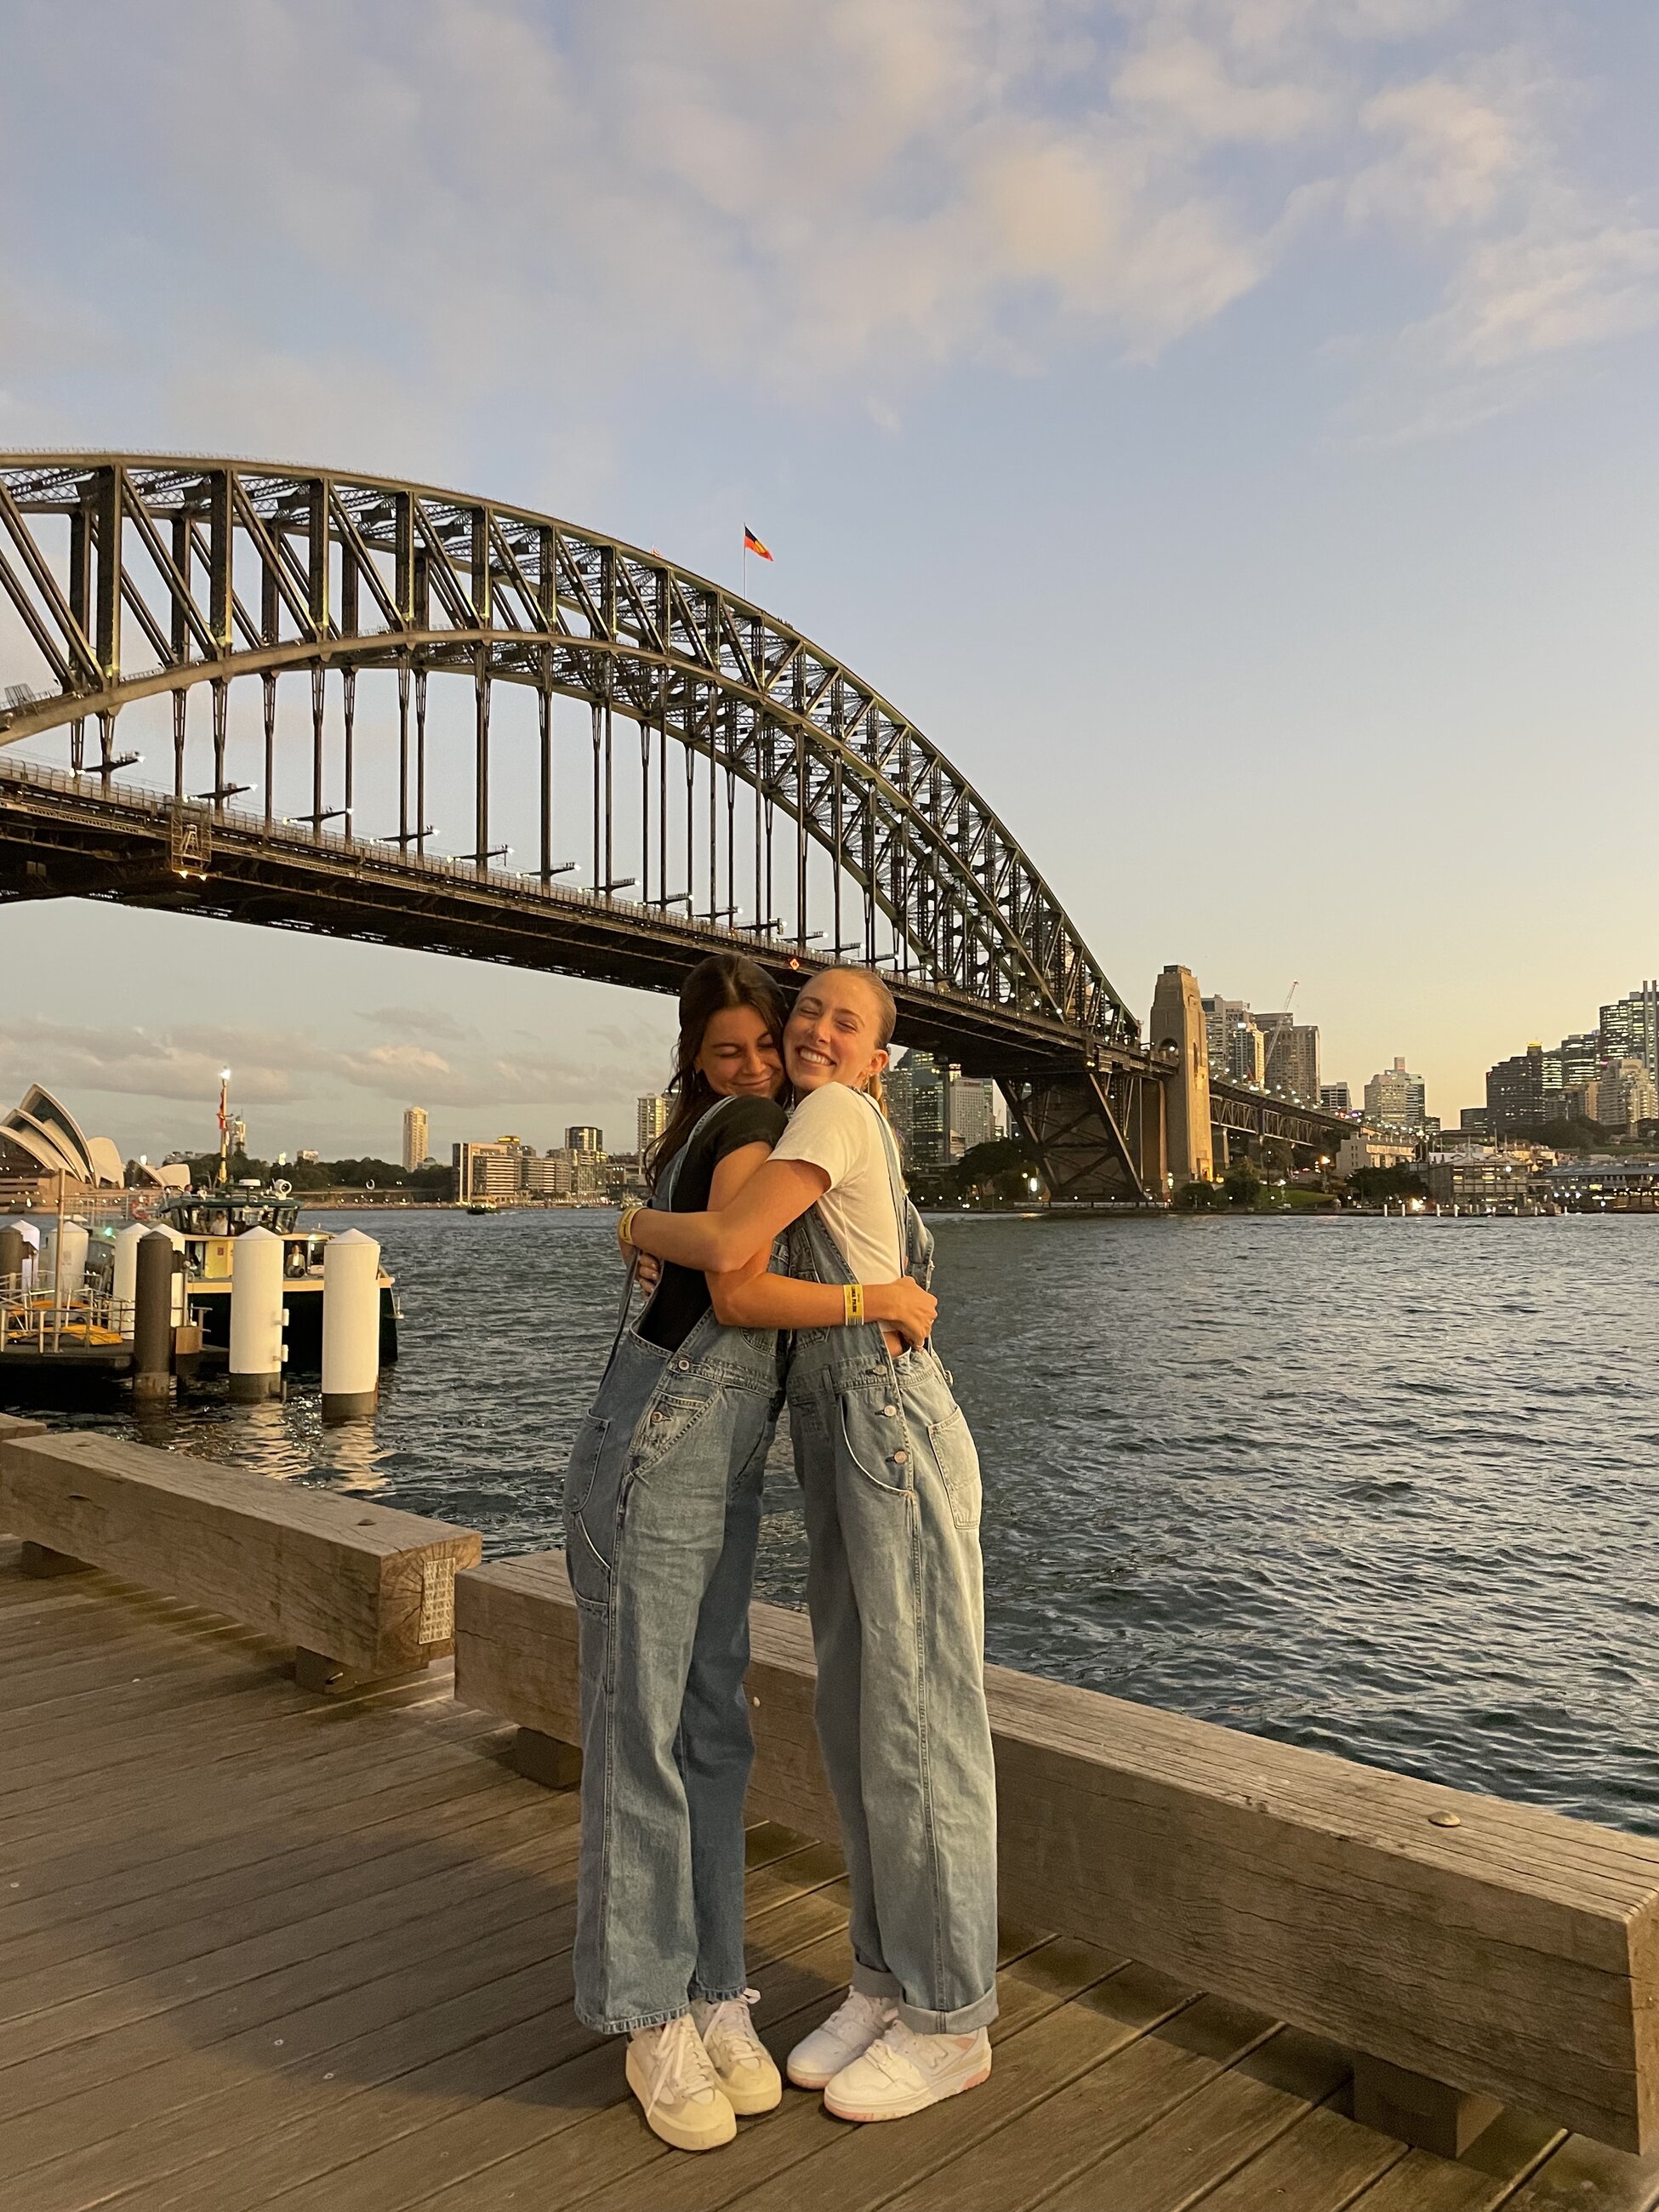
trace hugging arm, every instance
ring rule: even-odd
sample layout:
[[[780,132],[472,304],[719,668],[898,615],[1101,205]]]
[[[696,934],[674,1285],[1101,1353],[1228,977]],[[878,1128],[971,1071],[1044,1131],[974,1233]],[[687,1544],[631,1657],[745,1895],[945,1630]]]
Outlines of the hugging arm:
[[[735,1266],[725,1269],[703,1265],[716,1317],[725,1326],[795,1329],[843,1326],[847,1312],[842,1287],[768,1273],[774,1228]],[[782,1169],[817,1186],[777,1227],[781,1229],[805,1211],[829,1183],[825,1171],[801,1162],[771,1162],[765,1146],[751,1144],[725,1156],[715,1168],[708,1213],[680,1214],[654,1211],[636,1216],[631,1234],[640,1249],[657,1252],[659,1240],[649,1232],[665,1228],[672,1234],[690,1224],[731,1223],[753,1184]],[[903,1276],[895,1282],[866,1286],[865,1313],[868,1321],[892,1327],[915,1345],[927,1340],[937,1315],[937,1301],[914,1279]],[[678,1259],[679,1255],[663,1251],[661,1257]]]
[[[676,1212],[650,1209],[634,1215],[630,1235],[637,1249],[709,1275],[737,1273],[758,1255],[763,1265],[775,1236],[806,1212],[830,1187],[827,1171],[804,1160],[767,1158],[751,1171],[730,1200],[702,1212]],[[720,1163],[720,1169],[761,1148],[747,1146]]]

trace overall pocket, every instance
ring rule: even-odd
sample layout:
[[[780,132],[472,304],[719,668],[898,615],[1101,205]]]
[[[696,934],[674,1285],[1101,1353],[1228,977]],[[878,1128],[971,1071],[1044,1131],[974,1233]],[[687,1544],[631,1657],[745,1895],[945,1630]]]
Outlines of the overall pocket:
[[[962,1529],[977,1528],[981,1513],[982,1484],[976,1449],[961,1407],[954,1407],[943,1419],[928,1426],[929,1441],[950,1504],[953,1522]]]
[[[567,1474],[564,1504],[565,1547],[568,1575],[579,1603],[603,1607],[609,1599],[611,1567],[607,1553],[614,1543],[614,1529],[600,1531],[606,1552],[596,1548],[585,1516],[591,1504],[604,1514],[606,1502],[602,1495],[597,1501],[593,1496],[611,1422],[589,1415],[579,1432]]]
[[[853,1465],[864,1479],[879,1489],[902,1494],[914,1488],[914,1478],[906,1425],[896,1399],[873,1403],[857,1393],[842,1393],[839,1399],[841,1443]]]
[[[564,1509],[567,1517],[580,1512],[590,1495],[611,1423],[609,1419],[590,1414],[585,1417],[574,1444],[565,1480]]]

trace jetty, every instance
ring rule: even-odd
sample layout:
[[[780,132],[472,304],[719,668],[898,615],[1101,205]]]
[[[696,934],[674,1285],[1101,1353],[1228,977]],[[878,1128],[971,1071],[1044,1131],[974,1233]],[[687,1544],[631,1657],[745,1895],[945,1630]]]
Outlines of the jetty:
[[[1659,1842],[1367,1768],[1031,1677],[988,1670],[1000,1792],[1004,1943],[994,2070],[985,2087],[908,2122],[848,2128],[798,2091],[720,2152],[691,2159],[660,2144],[625,2091],[618,2049],[575,2021],[570,1979],[578,1817],[574,1610],[556,1553],[484,1562],[477,1532],[101,1436],[0,1417],[0,2197],[6,2211],[560,2212],[833,2206],[852,2212],[1646,2212],[1659,2198]],[[780,2057],[846,1984],[846,1894],[811,1729],[811,1642],[798,1615],[757,1606],[750,1694],[758,1747],[749,1827],[749,1948],[759,2027]]]

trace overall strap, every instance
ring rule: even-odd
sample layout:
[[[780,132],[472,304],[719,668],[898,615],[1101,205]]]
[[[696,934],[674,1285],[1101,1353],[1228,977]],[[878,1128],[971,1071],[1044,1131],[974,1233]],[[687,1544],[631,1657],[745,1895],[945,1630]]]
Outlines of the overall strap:
[[[891,1196],[897,1224],[902,1267],[926,1288],[930,1287],[934,1246],[933,1240],[905,1188],[896,1143],[889,1121],[877,1102],[866,1093],[861,1093],[876,1115],[884,1145]]]

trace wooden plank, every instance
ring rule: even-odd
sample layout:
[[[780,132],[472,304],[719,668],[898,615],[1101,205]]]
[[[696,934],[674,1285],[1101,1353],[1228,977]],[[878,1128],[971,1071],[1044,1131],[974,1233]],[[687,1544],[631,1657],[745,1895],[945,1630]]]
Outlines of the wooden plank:
[[[422,1627],[428,1577],[447,1598],[447,1577],[481,1557],[479,1534],[349,1498],[84,1431],[0,1443],[0,1517],[9,1531],[230,1614],[286,1644],[320,1652],[349,1667],[385,1674],[415,1666],[449,1647],[448,1626]]]
[[[8,1991],[33,1975],[52,1975],[65,1996],[201,1954],[393,1887],[410,1875],[429,1869],[433,1849],[441,1840],[494,1854],[502,1844],[539,1835],[547,1825],[538,1808],[503,1787],[457,1796],[442,1807],[428,1808],[416,1832],[403,1822],[286,1852],[279,1858],[116,1908],[96,1902],[82,1907],[70,1921],[16,1935],[0,1921],[0,2017],[9,2016]]]
[[[1205,2212],[1342,2212],[1361,2192],[1407,2154],[1401,2142],[1358,2126],[1330,2105],[1318,2106],[1220,2184],[1194,2201]]]
[[[548,2100],[536,2091],[561,2074],[573,2057],[604,2048],[615,2068],[616,2044],[580,2026],[570,2007],[568,1972],[560,1964],[540,1977],[538,2009],[497,2031],[474,2009],[466,2041],[430,2035],[426,2015],[410,2023],[415,2032],[367,2038],[330,2052],[329,2077],[289,2073],[270,2086],[252,2142],[235,2141],[222,2118],[218,2144],[185,2171],[174,2169],[166,2196],[170,2212],[248,2212],[281,2195],[286,2212],[296,2212],[316,2197],[331,2212],[344,2200],[357,2212],[384,2203],[399,2207],[425,2195],[448,2176],[441,2123],[453,2119],[476,2130],[485,2101],[527,2085],[513,2100],[489,2108],[504,2122]],[[799,1849],[799,1840],[775,1829],[750,1838],[758,1866]],[[788,1963],[770,1970],[775,1984],[787,1979],[802,1954],[793,1954]],[[801,2002],[816,2002],[823,1977],[808,1977]],[[807,1946],[808,1958],[826,1947],[823,1938]]]
[[[49,1929],[63,1938],[107,1923],[112,1916],[148,1904],[162,1914],[195,1910],[195,1899],[212,1899],[216,1884],[264,1878],[285,1887],[348,1855],[376,1857],[417,1821],[422,1833],[441,1832],[477,1800],[510,1796],[511,1785],[483,1762],[445,1764],[435,1770],[425,1760],[410,1779],[364,1792],[347,1784],[337,1803],[285,1804],[282,1827],[273,1827],[268,1817],[256,1828],[213,1823],[204,1840],[197,1826],[161,1838],[159,1855],[138,1860],[83,1851],[76,1868],[82,1878],[51,1888],[36,1880],[0,1881],[0,1946]],[[66,1939],[64,1956],[74,1955]]]
[[[1255,2004],[1307,2030],[1454,2087],[1537,2109],[1621,2148],[1659,2137],[1659,1840],[1618,1833],[1539,1809],[1465,1794],[996,1668],[986,1676],[997,1753],[1004,1911],[1153,1962],[1186,1982]],[[457,1577],[457,1695],[557,1739],[576,1738],[574,1611],[559,1553],[544,1553],[475,1569]],[[758,1747],[750,1802],[756,1810],[816,1832],[836,1832],[811,1730],[812,1656],[802,1617],[760,1605],[751,1613],[750,1705]]]
[[[254,1837],[264,1856],[281,1848],[282,1838],[271,1826],[271,1797],[264,1786],[271,1773],[272,1759],[249,1753],[220,1768],[210,1804],[198,1806],[194,1818],[181,1827],[176,1794],[137,1805],[111,1798],[65,1812],[42,1833],[21,1838],[8,1829],[4,1844],[5,1863],[22,1877],[18,1886],[25,1894],[39,1896],[108,1874],[168,1859],[191,1843]],[[402,1734],[379,1741],[337,1729],[317,1744],[307,1743],[276,1764],[282,1777],[281,1808],[283,1817],[304,1818],[417,1776],[495,1765],[495,1747],[508,1732],[478,1716],[471,1736],[448,1733],[425,1737]]]
[[[1182,2212],[1328,2099],[1347,2076],[1347,2057],[1327,2042],[1287,2029],[1223,2074],[1187,2105],[1156,2121],[1136,2138],[1094,2164],[1045,2202],[1057,2212],[1093,2212],[1104,2203],[1118,2212]]]
[[[101,2139],[133,2118],[171,2110],[219,2087],[226,2046],[264,2051],[267,2064],[296,2063],[404,2014],[423,1972],[434,2003],[451,1990],[475,1987],[487,1957],[498,1972],[568,1953],[574,1931],[574,1887],[569,1868],[552,1848],[489,1869],[446,1905],[441,1888],[428,1890],[417,1911],[395,1912],[355,1940],[337,1940],[331,1949],[281,1960],[267,1972],[238,1971],[202,1994],[183,1970],[152,1994],[132,1984],[58,2009],[76,2014],[80,2035],[69,2038],[44,2014],[7,2028],[0,2081],[9,2150],[21,2165],[24,2144],[35,2163]]]
[[[1537,2116],[1514,2111],[1504,2114],[1472,2148],[1462,2161],[1449,2162],[1419,2149],[1413,2149],[1354,2202],[1353,2212],[1493,2212],[1493,2207],[1508,2206],[1518,2185],[1565,2140],[1561,2131]],[[1599,2212],[1591,2203],[1583,2212]]]
[[[1504,2212],[1650,2212],[1659,2203],[1659,2153],[1638,2159],[1573,2136],[1546,2158],[1533,2177],[1504,2202]]]

